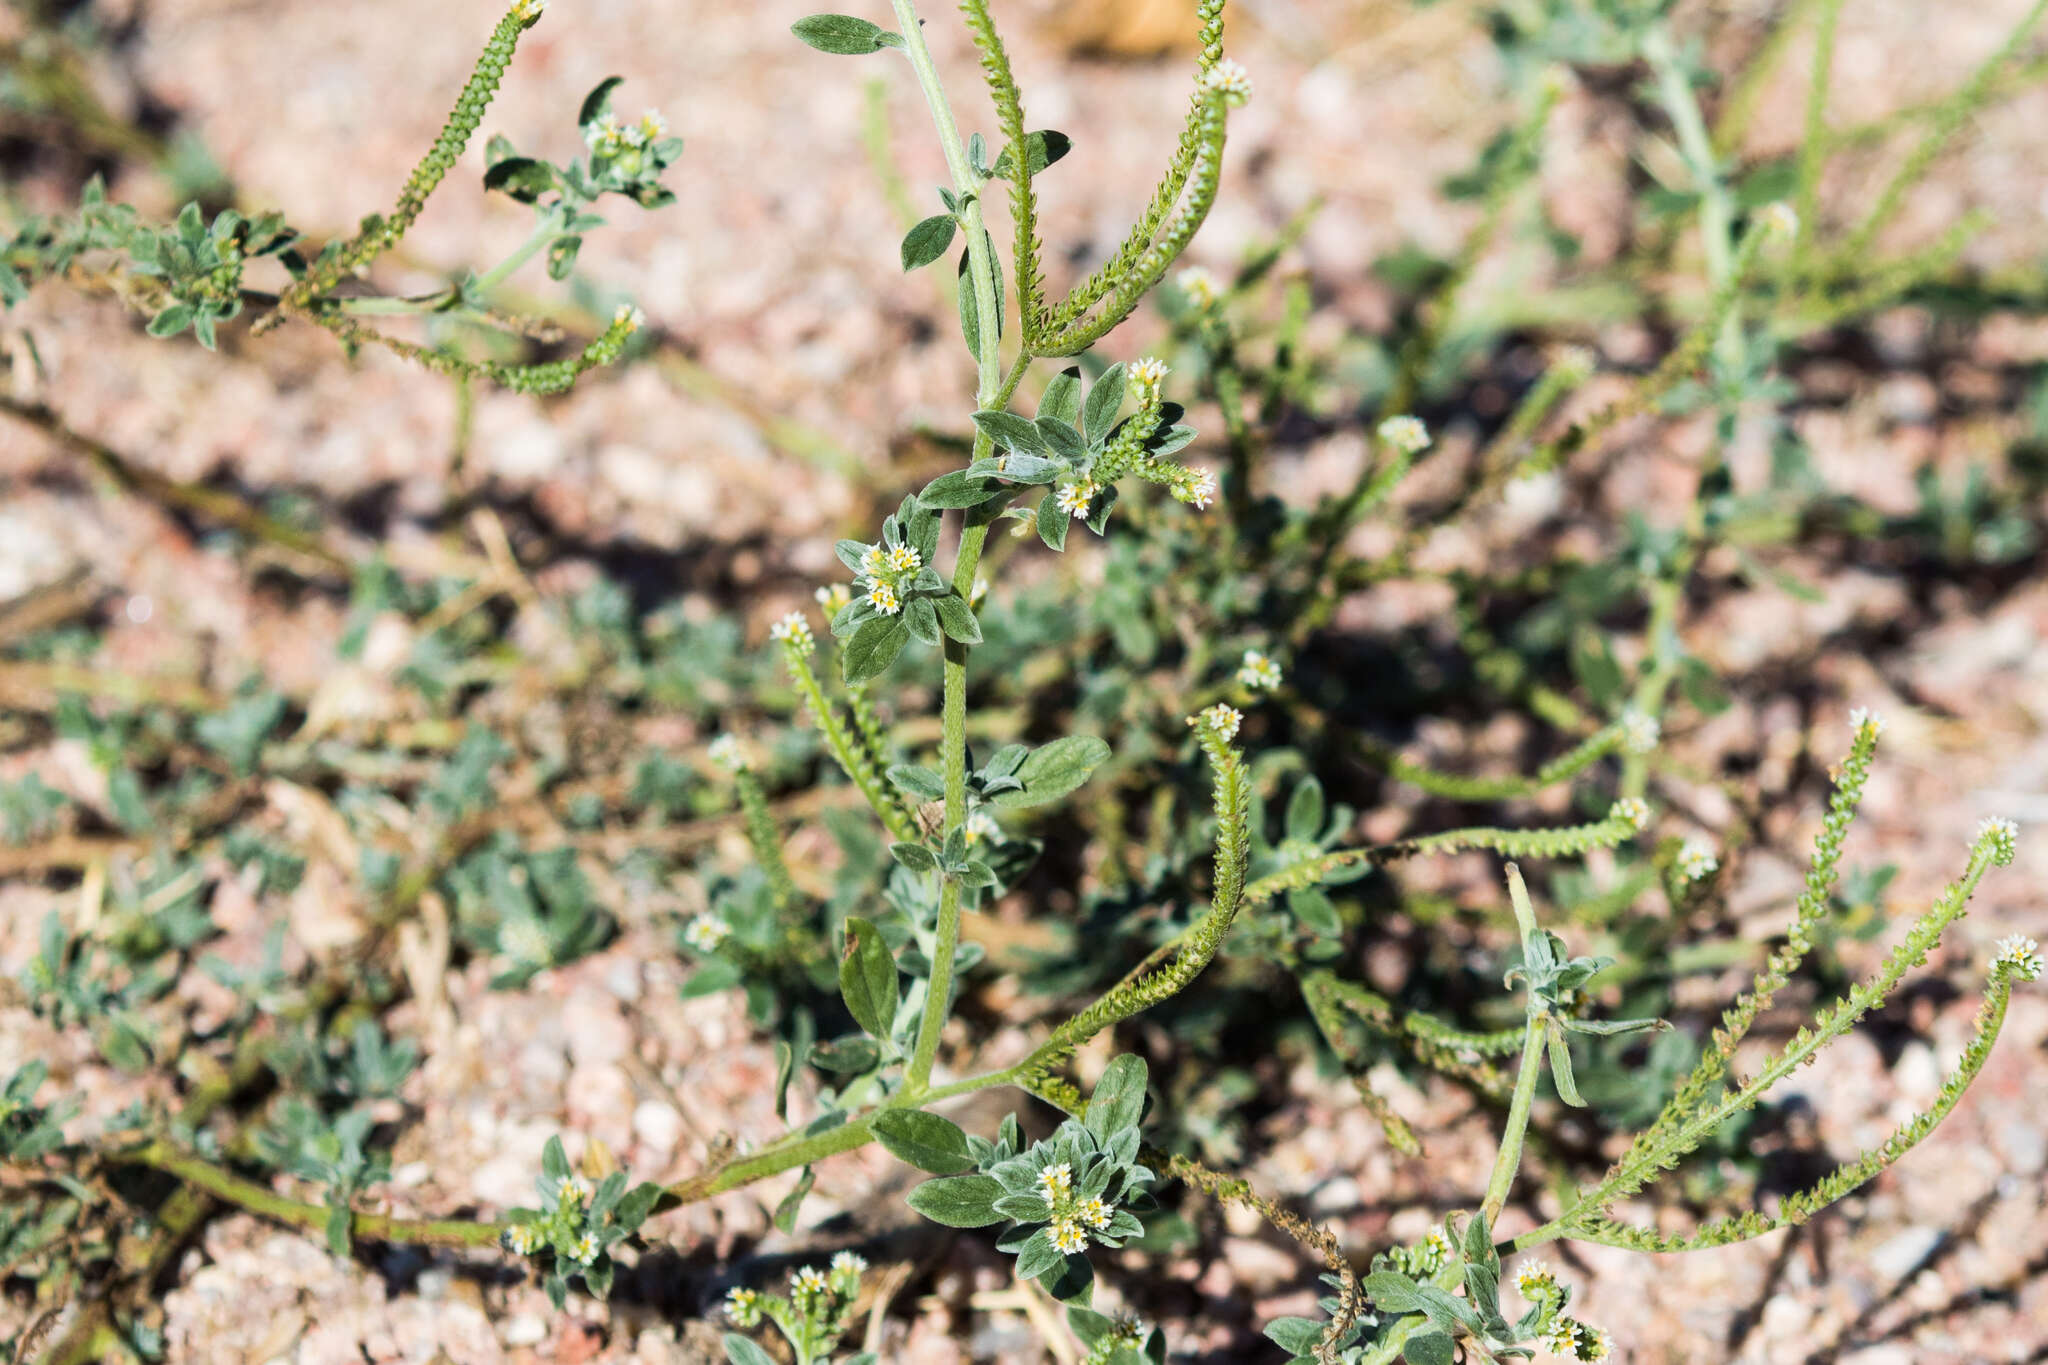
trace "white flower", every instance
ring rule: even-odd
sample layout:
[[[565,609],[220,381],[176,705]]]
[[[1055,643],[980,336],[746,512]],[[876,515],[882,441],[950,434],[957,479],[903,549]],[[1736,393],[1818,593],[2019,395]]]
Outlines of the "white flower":
[[[2043,963],[2038,944],[2033,938],[2022,935],[2013,935],[1999,941],[1996,946],[1996,955],[1993,960],[1993,968],[2004,967],[2023,981],[2034,981],[2042,975]]]
[[[1524,1264],[1516,1272],[1514,1283],[1517,1290],[1525,1299],[1532,1301],[1555,1290],[1558,1284],[1555,1275],[1546,1263],[1539,1260]]]
[[[587,1265],[595,1260],[600,1249],[594,1234],[586,1232],[577,1237],[569,1252],[572,1258]]]
[[[2008,866],[2016,859],[2018,828],[2014,821],[2004,818],[1989,818],[1979,823],[1973,843],[1980,846],[1988,842],[1993,862],[1998,866]]]
[[[831,1263],[831,1270],[834,1275],[857,1277],[868,1268],[868,1264],[863,1257],[851,1251],[840,1251],[833,1256]]]
[[[899,545],[888,550],[885,556],[887,568],[894,573],[907,573],[918,569],[922,562],[919,550],[907,545]]]
[[[547,0],[519,0],[514,12],[516,18],[529,25],[537,20],[546,9]]]
[[[1082,1201],[1075,1208],[1074,1215],[1078,1220],[1095,1229],[1100,1230],[1107,1228],[1111,1220],[1111,1210],[1100,1197],[1093,1197]]]
[[[1559,348],[1553,359],[1554,368],[1570,383],[1577,384],[1592,374],[1597,364],[1595,354],[1589,347],[1569,345]]]
[[[868,578],[881,578],[887,571],[886,551],[880,543],[866,546],[862,553],[860,568],[861,574]]]
[[[887,616],[896,614],[902,609],[902,602],[894,588],[887,583],[877,583],[869,591],[869,599],[876,609]]]
[[[652,142],[664,137],[668,131],[668,126],[664,117],[658,110],[649,109],[644,112],[639,125],[639,131],[644,141]]]
[[[726,1300],[727,1310],[738,1326],[749,1327],[757,1325],[761,1317],[760,1294],[753,1289],[736,1287],[729,1291]]]
[[[1866,735],[1873,741],[1883,735],[1887,724],[1882,717],[1866,708],[1858,707],[1850,713],[1849,720],[1852,730],[1859,739]]]
[[[1191,266],[1179,272],[1175,278],[1175,284],[1190,300],[1198,308],[1206,309],[1214,306],[1220,298],[1220,290],[1217,280],[1211,272],[1199,266]]]
[[[531,1255],[539,1249],[542,1240],[537,1228],[533,1224],[521,1223],[512,1225],[505,1233],[505,1238],[508,1245],[515,1253],[522,1255]]]
[[[1279,665],[1263,652],[1253,649],[1247,649],[1236,675],[1238,680],[1244,686],[1253,690],[1273,690],[1280,686],[1282,679],[1282,671]]]
[[[963,830],[966,841],[970,846],[984,839],[1000,841],[1003,835],[1002,827],[994,818],[985,811],[978,809],[970,812],[963,824]]]
[[[1701,880],[1713,874],[1719,867],[1718,859],[1711,844],[1702,838],[1694,837],[1686,839],[1676,856],[1675,865],[1681,877],[1688,882]]]
[[[638,331],[645,323],[645,314],[637,307],[630,304],[621,304],[615,311],[613,322],[615,326],[623,326],[627,332]]]
[[[1085,516],[1092,502],[1101,489],[1093,479],[1085,479],[1064,485],[1056,493],[1056,506],[1070,516]]]
[[[1169,491],[1174,498],[1204,511],[1214,499],[1216,486],[1213,472],[1205,468],[1189,467],[1169,485]]]
[[[971,609],[978,610],[981,604],[985,599],[990,589],[989,581],[985,576],[977,574],[970,589],[968,596],[968,604]]]
[[[1224,59],[1214,66],[1203,76],[1203,84],[1206,88],[1221,92],[1231,104],[1243,104],[1251,95],[1251,82],[1246,69],[1234,59]]]
[[[1768,233],[1781,239],[1788,240],[1795,236],[1798,230],[1799,218],[1791,206],[1783,202],[1776,202],[1763,209],[1760,218],[1763,229]]]
[[[822,1295],[830,1288],[826,1274],[815,1267],[808,1266],[802,1268],[793,1274],[791,1280],[792,1295],[801,1296]]]
[[[532,964],[549,964],[553,958],[553,944],[544,927],[531,917],[521,916],[504,923],[499,930],[499,946],[504,953],[518,962]]]
[[[1040,1191],[1050,1202],[1059,1203],[1070,1197],[1073,1189],[1072,1171],[1068,1163],[1059,1163],[1040,1171],[1037,1181]]]
[[[851,590],[843,583],[833,583],[816,589],[814,595],[823,610],[830,616],[835,616],[851,602]]]
[[[780,618],[771,628],[771,637],[777,641],[792,646],[805,655],[812,653],[815,647],[815,639],[811,628],[801,611],[793,611]]]
[[[736,736],[728,733],[717,736],[707,747],[707,755],[717,765],[735,773],[746,770],[748,764],[740,742]]]
[[[1410,415],[1397,415],[1384,420],[1376,430],[1380,441],[1407,455],[1418,454],[1430,445],[1431,438],[1425,424],[1419,419]]]
[[[1658,721],[1647,713],[1635,707],[1628,707],[1619,720],[1623,748],[1634,755],[1647,754],[1655,749],[1661,736],[1661,728]]]
[[[1086,1234],[1078,1223],[1071,1219],[1064,1218],[1053,1221],[1049,1235],[1055,1249],[1067,1255],[1085,1250],[1088,1243]]]
[[[714,914],[701,914],[692,918],[684,930],[683,937],[688,946],[706,954],[715,952],[732,933],[732,927],[726,919]]]
[[[1632,832],[1639,832],[1647,826],[1650,818],[1650,809],[1643,800],[1633,797],[1622,797],[1613,803],[1608,813],[1608,819],[1621,821],[1628,825]]]
[[[1208,729],[1224,742],[1230,741],[1237,733],[1242,721],[1242,713],[1227,704],[1218,703],[1187,719],[1190,726]]]
[[[1164,379],[1170,372],[1169,367],[1162,361],[1154,357],[1144,357],[1132,363],[1127,370],[1128,381],[1138,401],[1142,404],[1148,405],[1156,399]]]
[[[1576,1358],[1584,1333],[1582,1325],[1575,1320],[1567,1317],[1559,1317],[1541,1339],[1544,1349],[1555,1355]]]
[[[582,1205],[593,1192],[593,1188],[590,1182],[582,1176],[573,1173],[562,1178],[557,1187],[557,1195],[560,1202],[566,1205]]]

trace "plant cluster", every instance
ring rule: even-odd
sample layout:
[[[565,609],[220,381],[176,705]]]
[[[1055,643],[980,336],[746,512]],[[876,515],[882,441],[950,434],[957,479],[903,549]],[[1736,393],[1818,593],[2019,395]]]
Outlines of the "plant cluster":
[[[81,1136],[38,1062],[0,1089],[0,1151],[23,1198],[0,1212],[0,1262],[78,1310],[36,1359],[152,1356],[147,1288],[210,1209],[230,1205],[321,1235],[337,1256],[373,1240],[497,1248],[532,1265],[552,1302],[605,1297],[672,1208],[786,1175],[774,1222],[792,1232],[826,1158],[874,1143],[928,1176],[906,1199],[930,1223],[980,1233],[1028,1293],[1053,1296],[1089,1365],[1164,1361],[1170,1334],[1096,1308],[1100,1253],[1176,1237],[1182,1196],[1239,1203],[1293,1239],[1327,1271],[1323,1313],[1264,1325],[1295,1361],[1603,1360],[1610,1336],[1572,1311],[1573,1287],[1524,1253],[1566,1239],[1662,1253],[1721,1246],[1805,1221],[1898,1161],[1960,1103],[1999,1034],[2013,987],[2043,969],[2031,939],[1997,946],[1973,1036],[1931,1106],[1771,1208],[1752,1208],[1741,1139],[1776,1085],[1895,996],[2017,844],[2010,821],[1986,821],[1959,874],[1863,977],[1842,945],[1886,931],[1875,906],[1891,873],[1843,863],[1883,726],[1858,712],[1788,928],[1758,959],[1690,941],[1761,819],[1705,830],[1671,798],[1693,776],[1669,740],[1729,704],[1692,615],[1719,575],[1804,594],[1775,551],[1838,535],[1975,571],[2016,562],[2039,541],[2019,496],[1975,478],[1956,494],[1929,478],[1917,516],[1885,516],[1823,486],[1792,423],[1785,362],[1813,332],[1951,283],[1964,231],[1898,260],[1876,254],[1879,233],[1964,119],[1997,95],[2046,5],[1961,89],[1918,121],[1905,165],[1859,220],[1825,232],[1820,178],[1858,139],[1825,118],[1836,0],[1798,9],[1818,30],[1806,140],[1789,160],[1744,164],[1742,126],[1782,47],[1762,53],[1707,120],[1707,72],[1667,4],[1548,1],[1493,13],[1514,115],[1446,192],[1477,203],[1476,224],[1452,260],[1409,252],[1381,264],[1409,304],[1388,333],[1308,344],[1309,288],[1280,269],[1300,221],[1227,272],[1175,266],[1216,199],[1230,117],[1253,93],[1223,45],[1224,0],[1194,0],[1199,36],[1185,122],[1158,182],[1102,263],[1056,298],[1038,225],[1038,179],[1089,154],[1067,134],[1034,128],[986,0],[962,0],[996,125],[963,137],[912,0],[892,0],[893,30],[860,16],[813,15],[793,31],[819,53],[906,61],[928,106],[951,181],[895,249],[905,271],[944,260],[976,381],[940,468],[873,489],[873,517],[836,547],[846,571],[750,645],[740,621],[639,606],[613,581],[544,603],[488,515],[474,577],[424,580],[346,560],[346,664],[398,629],[405,719],[365,727],[328,696],[133,694],[98,672],[90,639],[41,631],[6,660],[55,694],[46,731],[79,744],[105,779],[104,816],[32,776],[0,786],[8,842],[61,852],[89,836],[117,846],[78,880],[90,917],[49,916],[19,984],[29,1007],[128,1072],[180,1066],[187,1086]],[[686,885],[669,918],[687,996],[736,991],[776,1050],[775,1114],[811,1116],[670,1186],[633,1181],[602,1148],[545,1147],[537,1205],[488,1218],[406,1219],[372,1211],[391,1175],[392,1110],[421,1056],[382,1017],[460,962],[509,992],[606,947],[631,905]],[[388,213],[313,252],[281,216],[187,210],[155,227],[88,186],[77,215],[17,223],[0,262],[0,298],[51,278],[121,296],[162,336],[302,320],[456,376],[548,393],[621,356],[639,317],[625,306],[571,355],[522,363],[467,358],[456,322],[553,345],[498,309],[499,285],[536,256],[565,281],[606,194],[658,209],[682,148],[657,114],[622,122],[607,79],[577,111],[585,154],[558,164],[491,140],[484,185],[534,207],[533,233],[507,261],[416,298],[356,292],[456,163],[542,6],[522,0],[499,22],[443,131]],[[1415,1246],[1351,1247],[1222,1170],[1244,1156],[1248,1078],[1220,1054],[1247,1020],[1268,1040],[1295,999],[1302,1045],[1353,1086],[1396,1151],[1421,1154],[1422,1136],[1369,1075],[1381,1063],[1467,1089],[1501,1127],[1489,1184]],[[1528,369],[1445,496],[1414,494],[1474,376],[1522,325],[1572,332],[1570,248],[1531,192],[1545,129],[1577,70],[1639,75],[1627,108],[1656,142],[1627,298],[1671,340],[1654,366],[1616,377],[1574,345]],[[1433,568],[1430,543],[1517,484],[1605,458],[1628,423],[1698,415],[1714,433],[1680,523],[1625,517],[1601,557],[1542,543],[1483,568]],[[370,909],[356,944],[310,963],[275,935],[258,963],[220,960],[211,892],[230,877],[269,907],[301,885],[311,854],[247,812],[282,787],[320,811]],[[725,1298],[727,1359],[761,1365],[769,1325],[801,1365],[844,1357],[867,1264],[846,1248],[774,1293],[742,1285]],[[1370,451],[1353,484],[1307,506],[1280,498],[1267,471],[1288,426],[1356,427]],[[1534,736],[1523,772],[1415,757],[1411,723],[1460,693],[1456,719],[1514,713]],[[1451,650],[1416,637],[1363,643],[1337,620],[1343,601],[1397,580],[1444,589]],[[1475,298],[1479,260],[1509,227],[1546,244],[1568,282],[1509,316]],[[615,715],[679,717],[707,742],[650,749],[624,723],[546,734],[479,700],[546,693]],[[128,484],[335,572],[326,543],[284,509],[238,510],[130,475]],[[1425,951],[1393,997],[1354,979],[1359,952],[1395,915],[1423,930],[1464,925],[1467,952]],[[1415,860],[1468,852],[1507,860],[1505,905],[1459,906],[1401,879]],[[999,972],[1028,1000],[1029,1052],[987,1069],[967,997]],[[997,1087],[1034,1097],[1060,1118],[1044,1137],[1013,1113],[984,1136],[934,1108]],[[1072,919],[1023,952],[977,943],[977,916],[1060,898]],[[1545,1140],[1538,1105],[1550,1096],[1616,1145],[1612,1164]],[[1093,350],[1152,297],[1165,325],[1155,356],[1119,363]],[[1116,1053],[1084,1096],[1082,1052],[1131,1045],[1140,1013],[1169,1023],[1175,1056]],[[543,665],[501,647],[500,602],[530,613],[562,648]],[[1679,984],[1736,969],[1749,981],[1715,1023],[1693,1017]],[[1403,838],[1358,844],[1359,808],[1420,795]],[[193,1019],[172,995],[187,970],[228,989],[226,1017]],[[1749,1037],[1806,978],[1821,997],[1788,1036]],[[1728,450],[1758,432],[1775,452],[1765,481],[1739,485]],[[1219,412],[1211,465],[1179,458],[1203,440],[1169,389]],[[162,1181],[142,1261],[121,1249],[145,1182]],[[1076,523],[1100,581],[1081,593],[1066,551]],[[372,329],[378,315],[435,323],[425,344]],[[245,286],[244,267],[268,256],[283,273],[271,295]],[[1530,800],[1561,791],[1566,814],[1533,824]],[[1516,1202],[1533,1163],[1551,1188]],[[1007,261],[987,218],[1008,212]]]

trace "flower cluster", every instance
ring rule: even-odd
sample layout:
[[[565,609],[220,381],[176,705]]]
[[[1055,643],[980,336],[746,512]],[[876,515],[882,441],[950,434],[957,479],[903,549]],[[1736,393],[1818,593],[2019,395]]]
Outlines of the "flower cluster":
[[[1646,802],[1637,797],[1622,797],[1613,802],[1609,809],[1607,819],[1625,822],[1633,832],[1641,832],[1649,823],[1651,812]]]
[[[1226,744],[1236,736],[1242,721],[1242,713],[1227,704],[1217,703],[1188,718],[1187,723],[1201,733],[1214,736]]]
[[[1859,707],[1852,710],[1848,718],[1852,730],[1859,739],[1866,735],[1873,740],[1882,736],[1887,726],[1883,717],[1866,708]]]
[[[1675,866],[1681,878],[1689,882],[1700,881],[1718,871],[1719,863],[1712,845],[1705,840],[1697,837],[1685,839],[1676,856]]]
[[[1383,420],[1377,429],[1378,440],[1404,455],[1413,456],[1428,448],[1431,438],[1425,424],[1418,418],[1408,415],[1397,415]]]
[[[1203,83],[1205,88],[1222,93],[1229,104],[1242,106],[1251,96],[1251,83],[1247,70],[1238,62],[1230,58],[1218,62],[1204,74]]]
[[[1049,1140],[987,1168],[1006,1193],[993,1204],[995,1211],[1020,1224],[998,1246],[1018,1253],[1017,1273],[1024,1279],[1057,1277],[1068,1257],[1081,1255],[1094,1243],[1114,1248],[1144,1231],[1139,1218],[1122,1205],[1137,1199],[1154,1179],[1150,1171],[1136,1163],[1138,1134],[1134,1125],[1104,1139],[1081,1122],[1069,1120]]]
[[[626,1174],[615,1170],[596,1183],[571,1169],[559,1138],[551,1138],[543,1152],[543,1172],[536,1180],[541,1199],[540,1209],[517,1208],[509,1211],[510,1224],[501,1236],[503,1246],[517,1254],[541,1262],[545,1269],[544,1288],[558,1310],[565,1301],[569,1276],[580,1277],[593,1295],[601,1298],[609,1292],[614,1270],[608,1249],[633,1233],[651,1212],[661,1188],[646,1181],[628,1191]]]
[[[732,933],[732,927],[729,921],[717,914],[706,913],[694,916],[683,930],[683,938],[687,945],[700,952],[708,954],[716,951]]]
[[[801,612],[793,611],[780,618],[771,628],[771,638],[807,656],[815,650],[815,638],[811,627]]]
[[[1988,845],[1993,863],[1999,867],[2009,866],[2016,859],[2017,849],[2018,827],[2013,820],[2002,818],[1988,818],[1979,824],[1973,841],[1974,845]]]
[[[798,1361],[826,1360],[852,1323],[853,1309],[867,1261],[854,1252],[842,1251],[834,1255],[827,1270],[805,1265],[791,1274],[786,1295],[772,1295],[747,1287],[735,1287],[728,1292],[724,1307],[733,1324],[744,1329],[757,1328],[764,1320],[772,1322],[788,1341]]]
[[[1570,1301],[1570,1293],[1545,1263],[1536,1260],[1519,1267],[1514,1278],[1515,1289],[1531,1307],[1522,1324],[1524,1330],[1534,1334],[1545,1351],[1568,1360],[1596,1362],[1608,1359],[1609,1345],[1605,1334],[1582,1320],[1568,1316],[1563,1311]]]
[[[1629,753],[1637,755],[1649,754],[1657,747],[1661,734],[1661,727],[1656,718],[1637,708],[1631,707],[1623,712],[1619,724],[1622,747]]]
[[[741,743],[736,736],[726,733],[718,736],[707,746],[707,753],[712,762],[728,771],[736,773],[743,771],[749,766]]]
[[[1196,308],[1205,310],[1214,307],[1221,298],[1221,289],[1215,276],[1209,271],[1197,265],[1180,271],[1175,278],[1175,284]]]
[[[2039,979],[2043,971],[2043,961],[2037,941],[2027,936],[2013,935],[1999,941],[1996,946],[1996,954],[1993,960],[1994,969],[2004,969],[2021,980],[2030,982]]]
[[[1282,681],[1282,671],[1278,663],[1261,651],[1254,649],[1247,649],[1236,675],[1240,684],[1255,691],[1271,691],[1278,688]]]

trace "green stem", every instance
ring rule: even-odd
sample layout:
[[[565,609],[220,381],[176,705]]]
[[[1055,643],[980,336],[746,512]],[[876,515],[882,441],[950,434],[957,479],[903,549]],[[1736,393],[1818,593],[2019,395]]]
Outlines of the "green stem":
[[[1498,1222],[1519,1169],[1522,1147],[1533,1102],[1537,1075],[1541,1069],[1545,1026],[1536,996],[1531,992],[1521,1061],[1510,1110],[1481,1212],[1489,1227]],[[1527,891],[1516,864],[1509,863],[1507,870],[1510,891],[1526,959],[1538,930]]]
[[[198,1158],[179,1153],[160,1141],[124,1158],[168,1173],[208,1194],[278,1222],[319,1232],[325,1226],[329,1211],[324,1207],[295,1201]],[[501,1224],[461,1220],[406,1220],[383,1215],[353,1213],[350,1228],[355,1237],[394,1242],[452,1246],[492,1244],[502,1230]]]
[[[1012,393],[1028,362],[1020,360],[1007,385],[1001,373],[997,279],[980,203],[981,181],[969,162],[941,82],[924,37],[913,0],[891,0],[907,54],[922,86],[956,191],[965,204],[961,223],[967,239],[970,282],[976,301],[977,335],[973,338],[978,374],[976,401],[978,409],[998,402],[997,393]],[[914,1098],[924,1096],[949,1007],[960,920],[960,886],[950,877],[942,883],[931,975],[914,1051],[905,1079],[905,1095]],[[965,822],[966,683],[967,647],[948,638],[944,646],[942,757],[945,779],[944,832],[949,834]],[[970,595],[988,526],[971,512],[965,518],[953,578],[961,596]],[[985,458],[992,449],[987,435],[977,434],[972,457]]]

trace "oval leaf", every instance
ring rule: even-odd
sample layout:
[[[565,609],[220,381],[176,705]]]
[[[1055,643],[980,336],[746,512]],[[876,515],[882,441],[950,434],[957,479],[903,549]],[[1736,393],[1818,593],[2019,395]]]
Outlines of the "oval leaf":
[[[951,1175],[974,1169],[975,1162],[968,1150],[964,1132],[957,1125],[938,1115],[916,1110],[892,1109],[884,1111],[875,1118],[873,1126],[877,1138],[888,1151],[917,1168],[938,1175]]]
[[[813,49],[836,55],[863,55],[901,42],[899,38],[867,20],[852,16],[835,14],[816,14],[797,21],[791,28],[792,33]]]
[[[903,271],[907,272],[927,265],[940,257],[950,245],[957,225],[955,219],[948,213],[925,218],[909,230],[902,242],[900,252]]]
[[[887,1041],[899,1000],[896,965],[878,930],[870,921],[851,916],[846,923],[846,938],[839,971],[842,996],[856,1022],[870,1035]]]
[[[966,1175],[928,1181],[911,1190],[908,1196],[910,1206],[928,1219],[946,1226],[960,1228],[977,1228],[1005,1221],[992,1205],[1005,1194],[1003,1186],[994,1177],[983,1175]]]
[[[1025,759],[1015,774],[1024,786],[1019,790],[1002,792],[993,798],[996,804],[1012,807],[1026,807],[1055,800],[1077,789],[1110,754],[1109,746],[1100,738],[1092,736],[1067,736],[1033,750]]]

